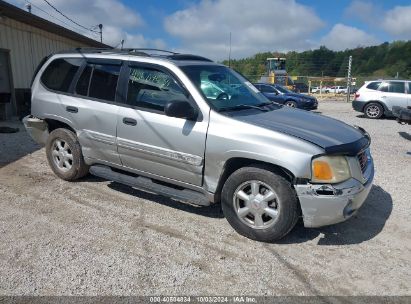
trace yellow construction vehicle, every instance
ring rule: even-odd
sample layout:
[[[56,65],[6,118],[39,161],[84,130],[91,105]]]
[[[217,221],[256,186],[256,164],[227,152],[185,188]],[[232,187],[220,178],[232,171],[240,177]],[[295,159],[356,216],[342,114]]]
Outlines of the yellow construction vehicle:
[[[275,57],[271,58],[267,58],[267,65],[266,63],[267,71],[267,76],[263,76],[262,78],[263,82],[264,82],[272,84],[276,84],[284,86],[290,89],[293,89],[293,82],[288,76],[286,69],[286,58],[280,57]]]

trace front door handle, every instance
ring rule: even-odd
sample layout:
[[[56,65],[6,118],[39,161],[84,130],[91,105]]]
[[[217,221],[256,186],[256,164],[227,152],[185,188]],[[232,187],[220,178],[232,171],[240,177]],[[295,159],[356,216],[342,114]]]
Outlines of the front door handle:
[[[126,117],[125,118],[124,116],[123,121],[124,124],[133,126],[137,125],[137,121],[134,119]]]
[[[66,109],[67,112],[74,113],[78,113],[78,108],[73,106],[67,106]]]

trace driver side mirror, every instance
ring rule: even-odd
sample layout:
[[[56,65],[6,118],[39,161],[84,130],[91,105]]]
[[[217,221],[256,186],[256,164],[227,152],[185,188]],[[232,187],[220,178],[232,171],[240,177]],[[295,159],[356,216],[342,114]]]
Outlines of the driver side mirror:
[[[167,116],[179,118],[184,118],[188,120],[196,120],[198,116],[197,110],[189,103],[186,101],[180,101],[174,100],[176,101],[171,101],[166,104],[164,108],[164,111]]]

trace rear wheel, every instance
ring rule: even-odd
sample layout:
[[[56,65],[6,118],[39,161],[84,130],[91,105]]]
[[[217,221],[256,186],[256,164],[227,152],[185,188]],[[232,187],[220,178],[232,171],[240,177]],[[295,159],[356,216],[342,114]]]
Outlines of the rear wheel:
[[[46,153],[49,164],[54,173],[63,180],[72,181],[80,178],[86,175],[90,168],[85,164],[81,149],[81,147],[76,135],[69,130],[60,128],[51,132],[46,143]]]
[[[227,180],[224,185],[222,192],[222,207],[225,217],[231,225],[238,233],[251,239],[268,242],[277,240],[285,236],[296,224],[298,217],[298,201],[295,192],[290,183],[281,176],[271,171],[265,166],[256,165],[254,166],[241,168],[233,173]]]
[[[378,103],[376,103],[372,102],[372,103],[367,104],[364,109],[364,113],[366,117],[372,119],[376,119],[380,118],[384,114],[384,110],[382,106]]]

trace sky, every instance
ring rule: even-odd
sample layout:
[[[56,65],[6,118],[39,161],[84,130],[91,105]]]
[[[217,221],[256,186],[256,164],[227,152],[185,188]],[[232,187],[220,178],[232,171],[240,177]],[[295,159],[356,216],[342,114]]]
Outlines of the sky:
[[[53,6],[83,27],[78,26],[58,13],[43,0],[6,0],[22,9],[29,1],[32,5],[32,13],[59,24],[77,32],[99,40],[99,34],[86,29],[94,29],[99,23],[103,23],[103,42],[112,46],[118,46],[123,38],[125,47],[144,48],[158,48],[201,55],[216,60],[228,59],[231,34],[231,58],[242,58],[251,56],[258,52],[273,51],[301,51],[318,48],[321,44],[332,50],[341,50],[363,46],[375,45],[388,41],[411,39],[411,1],[397,0],[374,1],[366,0],[239,0],[48,0]]]

